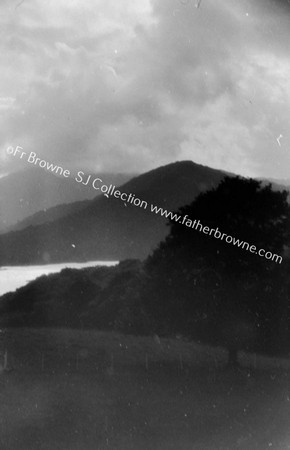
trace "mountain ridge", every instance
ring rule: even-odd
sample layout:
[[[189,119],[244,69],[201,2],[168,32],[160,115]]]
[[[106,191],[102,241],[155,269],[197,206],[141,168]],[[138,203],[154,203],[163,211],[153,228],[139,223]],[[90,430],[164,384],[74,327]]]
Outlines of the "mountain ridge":
[[[144,259],[168,234],[167,219],[112,197],[107,198],[102,195],[89,200],[83,209],[79,204],[76,211],[73,206],[68,214],[53,221],[34,226],[0,236],[0,265],[38,264],[69,261],[110,260],[121,260],[131,258]],[[237,176],[232,174],[197,164],[191,161],[179,161],[152,170],[133,178],[118,188],[121,192],[132,193],[137,197],[159,207],[172,211],[192,202],[199,193],[213,188],[226,176]]]
[[[21,222],[34,214],[45,211],[60,204],[69,204],[78,201],[83,201],[88,199],[92,199],[97,195],[97,191],[95,191],[88,186],[81,185],[75,181],[73,177],[65,178],[57,176],[54,174],[38,167],[33,167],[9,174],[4,177],[0,178],[0,233],[9,232],[12,228],[15,229],[22,227]],[[131,178],[136,174],[121,174],[103,173],[95,176],[102,176],[118,185],[122,184]]]

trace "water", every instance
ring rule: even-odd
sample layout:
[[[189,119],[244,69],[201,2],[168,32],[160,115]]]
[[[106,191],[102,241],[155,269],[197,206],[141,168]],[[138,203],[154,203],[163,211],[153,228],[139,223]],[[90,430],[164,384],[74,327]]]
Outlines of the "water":
[[[60,272],[63,268],[73,268],[80,269],[85,267],[100,266],[102,265],[109,266],[115,265],[119,262],[115,261],[106,262],[100,261],[89,261],[91,262],[79,263],[66,263],[30,266],[9,266],[0,268],[0,296],[4,294],[15,290],[25,285],[29,282],[43,275],[47,275],[52,273],[56,273]]]

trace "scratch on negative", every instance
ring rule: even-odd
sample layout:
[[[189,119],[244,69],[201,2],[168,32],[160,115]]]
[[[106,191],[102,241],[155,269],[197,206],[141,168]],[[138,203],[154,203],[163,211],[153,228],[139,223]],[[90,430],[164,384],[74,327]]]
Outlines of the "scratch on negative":
[[[20,6],[21,6],[21,4],[25,1],[23,0],[22,0],[16,5],[15,10]]]
[[[282,137],[283,139],[283,135],[281,134],[280,133],[279,137],[276,138],[277,141],[279,146],[281,147],[281,142],[280,141]]]

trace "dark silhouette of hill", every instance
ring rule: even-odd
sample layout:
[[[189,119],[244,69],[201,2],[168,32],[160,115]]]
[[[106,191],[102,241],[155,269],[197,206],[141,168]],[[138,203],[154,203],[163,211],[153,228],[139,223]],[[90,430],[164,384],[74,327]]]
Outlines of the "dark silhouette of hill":
[[[288,180],[285,180],[261,179],[261,185],[264,186],[268,185],[270,181],[273,191],[281,191],[285,190],[289,193],[288,194],[287,200],[289,204],[290,202],[290,184]]]
[[[180,207],[189,203],[200,193],[216,186],[225,175],[224,172],[199,165],[189,161],[182,161],[158,168],[132,179],[120,188],[121,192],[132,193],[137,197],[148,202],[148,209],[145,210],[112,197],[98,196],[86,204],[82,209],[79,204],[70,210],[67,216],[54,221],[37,226],[32,226],[0,236],[0,265],[15,265],[50,262],[99,260],[121,260],[129,258],[135,258],[144,259],[168,233],[166,225],[167,219],[150,212],[150,203],[173,211]]]
[[[16,223],[16,225],[10,227],[9,232],[14,231],[22,230],[28,227],[40,225],[46,223],[52,222],[61,218],[80,211],[88,206],[90,200],[83,200],[70,203],[61,204],[41,211],[39,211],[32,215],[21,221]]]
[[[59,177],[52,173],[38,167],[28,168],[28,169],[10,174],[0,179],[0,233],[9,232],[11,228],[18,229],[23,228],[30,224],[30,221],[21,223],[24,219],[40,211],[41,214],[34,218],[31,223],[41,223],[53,220],[63,216],[70,212],[70,207],[65,206],[55,210],[48,212],[49,208],[62,204],[67,204],[78,201],[95,198],[98,192],[90,186],[85,186],[78,183],[74,180],[74,176],[70,178]],[[132,178],[133,174],[97,174],[109,182],[118,185],[122,184]]]
[[[12,293],[8,293],[1,297],[0,310],[0,326],[62,327],[83,328],[94,328],[123,331],[135,334],[147,334],[150,330],[150,322],[140,301],[140,285],[142,274],[142,265],[139,261],[127,260],[114,267],[96,267],[81,269],[64,269],[59,273],[40,277]]]

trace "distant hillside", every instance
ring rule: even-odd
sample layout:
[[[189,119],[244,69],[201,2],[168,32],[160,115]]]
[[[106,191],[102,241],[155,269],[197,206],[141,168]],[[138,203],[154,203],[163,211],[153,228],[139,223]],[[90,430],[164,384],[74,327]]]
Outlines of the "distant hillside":
[[[142,266],[140,261],[125,261],[114,267],[96,267],[81,269],[64,269],[58,274],[53,274],[46,276],[42,276],[12,293],[8,293],[1,297],[0,306],[0,326],[65,327],[111,329],[141,334],[148,334],[150,327],[150,323],[137,292],[140,292],[140,281],[142,274]]]
[[[37,217],[37,223],[43,223],[43,221],[51,220],[63,216],[69,208],[57,210],[50,213],[46,216],[45,211],[57,205],[70,203],[94,198],[99,193],[90,186],[85,186],[78,183],[73,178],[66,178],[57,176],[37,167],[13,173],[0,179],[0,233],[10,231],[11,227],[17,225],[16,228],[23,228],[31,223],[18,224],[17,223],[40,211],[45,215]],[[121,185],[134,176],[130,174],[98,174],[107,182]]]
[[[275,185],[281,186],[285,189],[289,190],[290,188],[290,179],[278,179],[268,178],[267,181],[273,183]]]
[[[69,211],[69,215],[52,222],[33,227],[0,236],[0,265],[16,265],[48,262],[102,260],[120,260],[130,258],[144,259],[168,233],[167,219],[150,212],[150,205],[147,211],[112,197],[107,198],[103,195],[88,202],[84,209],[79,206]],[[121,192],[131,193],[141,199],[172,211],[191,202],[201,192],[212,188],[218,184],[225,174],[220,171],[199,165],[189,161],[182,161],[164,166],[134,178],[120,188]]]
[[[58,205],[45,210],[39,211],[23,220],[18,222],[14,225],[9,228],[9,232],[12,231],[22,230],[27,227],[40,225],[46,223],[52,222],[61,218],[85,209],[89,204],[90,200],[83,200],[81,201],[63,204]]]
[[[274,191],[281,191],[285,190],[288,191],[288,203],[290,203],[290,183],[286,180],[274,180],[268,179],[270,180],[262,179],[261,181],[263,186],[269,184],[270,182]]]

